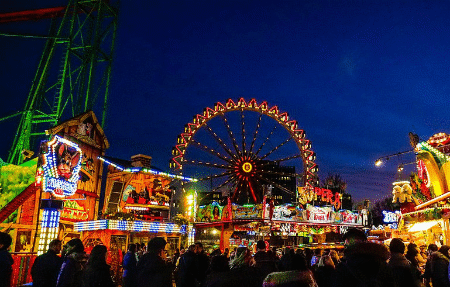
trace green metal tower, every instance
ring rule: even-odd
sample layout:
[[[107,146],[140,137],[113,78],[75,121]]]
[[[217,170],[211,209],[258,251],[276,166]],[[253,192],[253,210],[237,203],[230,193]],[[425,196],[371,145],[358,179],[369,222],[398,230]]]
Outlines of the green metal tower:
[[[103,128],[105,124],[112,64],[118,20],[118,1],[109,0],[69,0],[68,6],[11,13],[0,15],[0,23],[5,22],[33,20],[39,20],[45,18],[51,18],[51,24],[44,50],[42,55],[23,111],[4,118],[0,118],[0,121],[20,115],[21,117],[7,161],[14,164],[20,164],[24,159],[24,151],[33,149],[37,143],[36,139],[44,139],[46,130],[69,118],[89,110],[94,110],[100,117]],[[7,36],[33,37],[21,35],[1,34]]]

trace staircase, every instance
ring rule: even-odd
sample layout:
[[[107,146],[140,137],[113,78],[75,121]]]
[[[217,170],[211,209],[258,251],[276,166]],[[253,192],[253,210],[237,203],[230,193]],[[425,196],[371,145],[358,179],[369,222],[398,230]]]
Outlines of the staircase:
[[[24,190],[19,194],[10,202],[6,205],[0,210],[0,223],[7,219],[10,215],[22,205],[30,196],[34,195],[39,188],[39,186],[36,186],[35,183],[32,183]]]

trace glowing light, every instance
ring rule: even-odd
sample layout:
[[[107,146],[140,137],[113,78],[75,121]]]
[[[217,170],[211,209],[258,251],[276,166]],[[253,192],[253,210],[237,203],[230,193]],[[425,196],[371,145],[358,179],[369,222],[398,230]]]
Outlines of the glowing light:
[[[416,223],[407,231],[410,232],[415,232],[420,231],[427,230],[440,223],[438,222],[440,221],[434,220],[433,221],[421,222]]]
[[[381,159],[377,159],[375,162],[375,166],[380,167],[383,163],[382,159],[380,158]]]
[[[249,162],[245,162],[242,166],[243,171],[247,173],[251,172],[253,168],[252,164]]]
[[[137,172],[150,173],[156,175],[158,175],[181,180],[193,182],[197,182],[199,180],[194,178],[186,177],[180,175],[176,175],[164,172],[154,170],[147,168],[134,167],[132,168],[125,168],[109,161],[100,156],[97,158],[104,162],[115,167],[115,168],[125,172],[139,173]]]
[[[44,209],[42,214],[41,229],[39,238],[38,249],[38,256],[46,252],[48,248],[50,242],[58,237],[59,227],[60,214],[59,210],[55,209]]]
[[[174,223],[153,222],[141,221],[112,220],[99,220],[95,221],[78,222],[74,223],[74,229],[76,232],[98,230],[116,230],[136,232],[165,233],[182,233],[186,232],[186,229]]]
[[[44,154],[42,167],[43,169],[43,188],[45,192],[50,192],[57,197],[66,197],[75,194],[79,177],[79,173],[81,168],[82,152],[77,144],[55,135],[47,144],[48,149],[46,154]],[[58,172],[58,164],[57,159],[58,155],[58,151],[56,151],[57,146],[59,146],[63,144],[75,149],[79,156],[78,160],[73,168],[67,178],[62,177]]]

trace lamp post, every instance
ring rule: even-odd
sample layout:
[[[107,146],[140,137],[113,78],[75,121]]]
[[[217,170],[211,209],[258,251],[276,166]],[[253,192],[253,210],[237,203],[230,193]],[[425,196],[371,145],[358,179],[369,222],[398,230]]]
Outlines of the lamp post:
[[[413,152],[414,152],[414,149],[406,151],[404,151],[400,152],[385,156],[383,156],[379,158],[375,161],[375,166],[379,167],[386,161],[390,160],[392,158],[397,157],[401,155],[406,154]]]

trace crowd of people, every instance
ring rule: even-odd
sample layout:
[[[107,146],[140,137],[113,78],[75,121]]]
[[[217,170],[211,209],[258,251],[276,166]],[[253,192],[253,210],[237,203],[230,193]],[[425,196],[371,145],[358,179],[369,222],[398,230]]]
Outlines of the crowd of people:
[[[60,240],[53,240],[46,253],[37,257],[32,267],[33,286],[79,287],[112,286],[132,287],[136,286],[151,287],[238,287],[300,286],[317,287],[365,286],[408,287],[450,287],[449,274],[449,246],[443,245],[439,248],[431,243],[425,253],[413,243],[406,244],[399,238],[392,239],[388,247],[382,244],[368,242],[363,230],[351,229],[344,235],[345,247],[342,253],[336,250],[283,248],[282,254],[278,254],[276,248],[269,248],[263,240],[257,242],[254,254],[246,247],[239,247],[230,252],[227,248],[223,253],[218,249],[207,255],[200,242],[176,253],[170,259],[166,257],[166,240],[161,237],[152,238],[146,246],[130,244],[123,260],[123,275],[122,282],[113,282],[110,267],[106,261],[108,249],[102,245],[95,246],[88,256],[80,239],[71,239],[63,248]],[[12,241],[8,234],[0,232],[0,287],[9,286],[13,260],[8,251]]]

